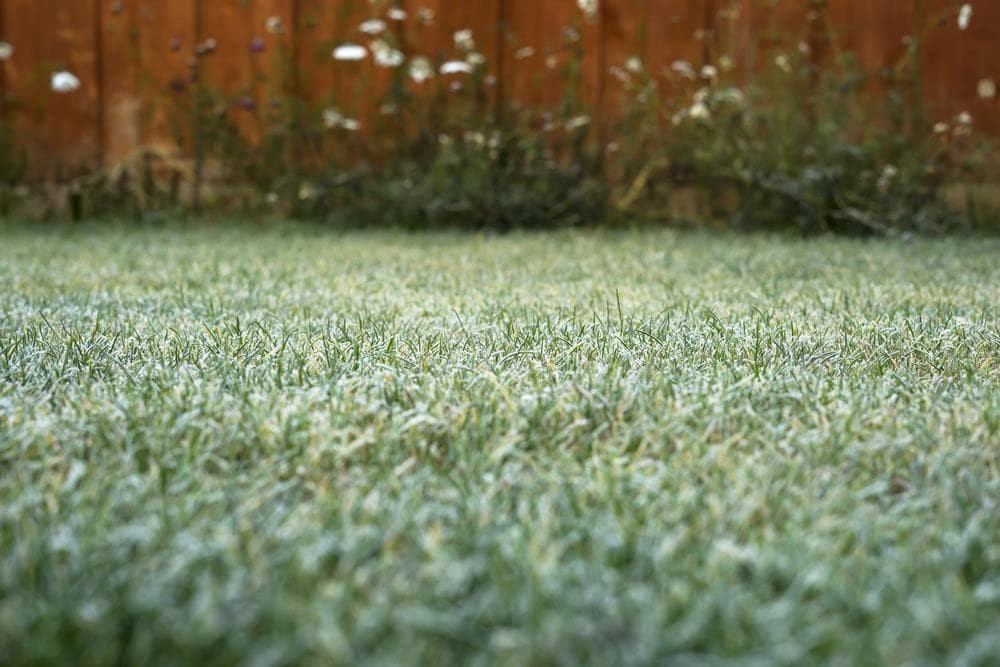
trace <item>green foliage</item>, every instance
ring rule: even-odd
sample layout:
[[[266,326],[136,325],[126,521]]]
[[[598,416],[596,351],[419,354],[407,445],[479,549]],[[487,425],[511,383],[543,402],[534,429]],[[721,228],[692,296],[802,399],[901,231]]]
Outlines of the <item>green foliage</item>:
[[[286,225],[263,228],[242,224],[211,229],[7,228],[0,249],[0,657],[1,664],[745,664],[998,664],[1000,607],[1000,244],[997,240],[869,241],[646,232],[477,235],[336,234]]]
[[[439,146],[421,161],[407,160],[379,167],[364,167],[323,180],[311,180],[292,212],[298,217],[317,217],[354,227],[358,222],[414,230],[440,228],[487,229],[497,231],[590,225],[606,222],[608,193],[603,183],[597,179],[583,151],[568,160],[558,161],[551,147],[535,133],[471,132],[462,136],[440,135]]]
[[[641,174],[645,191],[633,200],[641,210],[662,203],[676,186],[693,183],[709,191],[718,203],[728,191],[736,194],[727,210],[706,211],[743,228],[794,229],[809,233],[892,234],[912,231],[930,233],[968,228],[970,222],[964,213],[943,204],[940,190],[949,183],[974,181],[988,168],[992,147],[981,138],[972,139],[971,119],[963,115],[932,127],[925,121],[919,99],[904,93],[915,84],[892,70],[876,81],[857,67],[850,53],[822,68],[803,56],[791,57],[781,52],[763,52],[764,62],[775,61],[749,88],[735,86],[729,68],[711,66],[711,74],[695,73],[685,63],[673,73],[682,94],[668,106],[656,102],[655,82],[642,74],[625,79],[634,112],[624,120],[624,136],[637,135],[641,140],[627,143],[626,181]],[[663,128],[668,118],[671,129],[657,137],[652,129]],[[656,178],[642,170],[654,167]]]

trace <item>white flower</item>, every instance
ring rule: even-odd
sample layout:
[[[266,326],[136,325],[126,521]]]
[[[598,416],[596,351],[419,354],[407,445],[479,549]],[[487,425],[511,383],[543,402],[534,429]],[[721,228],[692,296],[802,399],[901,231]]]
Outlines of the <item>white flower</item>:
[[[384,103],[379,108],[379,112],[383,115],[392,115],[397,114],[399,110],[397,104],[388,103]]]
[[[623,84],[627,84],[631,81],[631,77],[629,73],[620,67],[616,66],[612,66],[609,70],[609,73]]]
[[[0,61],[5,61],[9,59],[13,56],[14,51],[14,47],[9,43],[5,41],[0,41]]]
[[[468,63],[464,61],[452,60],[442,64],[439,71],[442,75],[457,74],[469,74],[472,70],[472,66]]]
[[[434,77],[434,71],[429,59],[423,56],[417,56],[411,60],[409,70],[410,77],[415,83],[420,84]]]
[[[711,115],[710,110],[704,102],[696,102],[689,110],[688,114],[692,118],[698,120],[709,120]]]
[[[697,78],[696,72],[689,62],[682,60],[677,60],[672,63],[670,67],[673,72],[684,78],[692,79],[692,80]]]
[[[551,54],[545,59],[545,64],[548,69],[556,69],[559,64],[559,60],[557,54]]]
[[[970,3],[965,3],[960,8],[957,21],[959,30],[964,31],[968,28],[973,14],[973,9]]]
[[[334,108],[327,108],[322,113],[322,119],[325,126],[331,129],[341,128],[350,131],[356,131],[361,128],[358,121],[345,116],[338,110]]]
[[[625,69],[633,73],[638,73],[642,72],[643,68],[643,64],[641,59],[637,56],[630,56],[626,61],[625,65]]]
[[[348,43],[337,47],[333,50],[332,55],[335,60],[342,61],[360,61],[367,57],[367,50],[362,46],[356,44]]]
[[[433,10],[426,7],[422,7],[417,10],[416,15],[418,20],[421,24],[426,25],[430,24],[433,20],[435,15]]]
[[[702,87],[694,93],[693,98],[696,103],[702,103],[709,99],[710,89],[706,87]]]
[[[472,30],[468,29],[464,29],[455,32],[453,37],[456,48],[465,51],[471,51],[475,49],[475,43]]]
[[[977,93],[979,98],[985,100],[993,100],[996,96],[997,90],[995,81],[991,78],[984,78],[977,83]]]
[[[745,103],[745,97],[743,93],[740,89],[733,87],[729,87],[718,91],[715,95],[715,99],[741,106]]]
[[[577,5],[581,12],[585,15],[588,20],[591,20],[596,17],[599,9],[599,0],[577,0]]]
[[[521,60],[526,59],[532,57],[535,53],[535,49],[530,46],[525,46],[515,51],[514,56],[516,60]]]
[[[785,54],[781,54],[775,58],[775,65],[785,73],[790,73],[792,69],[791,63],[789,59]]]
[[[65,93],[72,92],[80,88],[81,83],[78,77],[67,71],[57,71],[51,75],[51,88],[54,92],[61,93]]]
[[[265,29],[270,34],[275,34],[275,35],[284,33],[285,27],[281,17],[275,15],[267,18],[265,22]]]
[[[372,42],[369,47],[374,57],[375,63],[382,67],[393,68],[401,66],[405,59],[404,54],[390,45],[384,40],[379,39]]]
[[[337,110],[333,108],[327,108],[322,113],[322,121],[327,128],[334,128],[339,126],[344,119],[344,116]]]
[[[407,17],[406,11],[397,7],[395,7],[388,10],[387,16],[390,20],[397,21],[405,21]]]
[[[735,67],[735,63],[731,57],[727,55],[724,55],[719,58],[719,66],[722,71],[725,72],[731,71]]]
[[[950,131],[950,127],[948,123],[942,122],[937,122],[933,127],[933,133],[941,135],[946,134]]]
[[[485,56],[483,54],[476,52],[469,52],[466,57],[466,62],[474,67],[477,67],[485,64],[486,60]]]
[[[887,194],[898,174],[897,168],[892,165],[887,165],[884,168],[877,182],[877,188],[881,194]]]
[[[714,79],[718,76],[718,72],[717,68],[711,65],[704,65],[701,71],[701,77],[705,79]]]
[[[359,29],[362,32],[369,35],[376,35],[380,34],[386,30],[386,23],[379,19],[370,19],[360,24]]]
[[[972,132],[973,119],[970,113],[964,111],[955,116],[955,126],[953,132],[954,136],[970,136]]]
[[[566,121],[564,126],[566,130],[573,131],[587,126],[590,124],[591,120],[587,115],[580,115]]]

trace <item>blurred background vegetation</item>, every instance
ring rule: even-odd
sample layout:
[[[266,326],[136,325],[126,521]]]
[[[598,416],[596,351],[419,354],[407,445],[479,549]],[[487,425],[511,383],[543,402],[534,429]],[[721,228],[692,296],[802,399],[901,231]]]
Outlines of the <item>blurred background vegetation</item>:
[[[52,1],[44,8],[29,0],[1,0],[0,17],[3,106],[0,124],[0,208],[7,217],[26,219],[117,217],[148,221],[200,213],[294,217],[353,227],[510,229],[607,224],[665,223],[883,235],[998,229],[997,159],[992,138],[1000,129],[991,63],[996,61],[1000,5],[931,0],[874,3],[857,0],[755,0],[667,2],[632,0],[489,0],[473,3],[409,0],[186,0]]]

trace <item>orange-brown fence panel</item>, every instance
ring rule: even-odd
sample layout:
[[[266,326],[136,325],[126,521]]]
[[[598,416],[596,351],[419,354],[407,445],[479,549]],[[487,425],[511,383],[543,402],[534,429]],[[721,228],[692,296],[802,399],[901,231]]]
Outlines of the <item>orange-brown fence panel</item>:
[[[155,146],[190,151],[191,138],[179,136],[176,120],[198,80],[220,93],[238,128],[251,139],[263,135],[269,109],[293,92],[315,109],[334,105],[347,114],[386,124],[395,121],[376,116],[393,110],[385,103],[394,72],[371,61],[335,61],[330,54],[336,46],[351,42],[370,49],[379,38],[410,55],[426,55],[435,65],[459,55],[454,33],[468,29],[487,61],[488,101],[550,107],[564,96],[569,51],[582,48],[582,68],[575,74],[580,104],[605,125],[622,111],[626,102],[619,75],[635,55],[668,96],[684,92],[670,72],[671,63],[687,62],[695,69],[734,62],[728,79],[743,83],[771,66],[776,50],[795,49],[820,62],[850,50],[876,88],[917,39],[922,88],[928,121],[947,120],[963,110],[971,113],[981,131],[1000,133],[997,101],[976,95],[979,81],[997,78],[996,63],[1000,62],[1000,2],[975,2],[969,27],[961,31],[957,19],[959,3],[952,0],[783,0],[601,0],[596,14],[587,18],[575,0],[0,0],[0,38],[14,46],[14,53],[0,64],[3,109],[30,153],[37,177],[58,178],[123,159],[141,146]],[[63,93],[52,91],[52,74],[68,70],[79,80],[79,88]],[[451,80],[439,78],[422,85],[406,81],[407,91],[426,98]],[[360,24],[369,19],[386,21],[383,35],[366,34]]]

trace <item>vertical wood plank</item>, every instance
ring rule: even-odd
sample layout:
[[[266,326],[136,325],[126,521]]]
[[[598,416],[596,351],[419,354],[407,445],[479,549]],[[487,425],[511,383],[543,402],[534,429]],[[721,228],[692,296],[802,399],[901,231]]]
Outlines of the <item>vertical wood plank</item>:
[[[101,112],[101,124],[102,153],[106,165],[113,164],[132,154],[141,144],[140,121],[141,100],[139,86],[140,63],[141,59],[137,22],[137,8],[135,4],[112,0],[101,0],[97,27],[100,50],[98,56],[103,105]]]
[[[16,51],[6,69],[9,93],[15,98],[18,111],[15,122],[25,133],[36,176],[61,179],[92,169],[100,162],[99,121],[99,91],[94,27],[96,3],[91,0],[68,2],[57,0],[8,0],[5,9],[5,30]],[[51,73],[66,69],[80,79],[80,89],[71,92],[55,93],[50,86]]]
[[[135,21],[139,54],[139,91],[141,102],[139,125],[140,143],[170,152],[178,150],[178,141],[184,142],[190,139],[178,136],[178,123],[182,124],[189,119],[180,117],[190,102],[194,55],[196,44],[196,0],[137,0]],[[190,144],[180,147],[190,156]]]
[[[599,69],[603,61],[602,22],[600,16],[593,20],[586,20],[576,3],[563,0],[510,0],[506,12],[508,19],[504,39],[504,69],[509,97],[526,108],[555,111],[564,94],[564,73],[574,47],[574,39],[578,39],[582,49],[580,102],[587,111],[597,115],[601,86]],[[531,49],[531,56],[523,56],[526,49]]]

